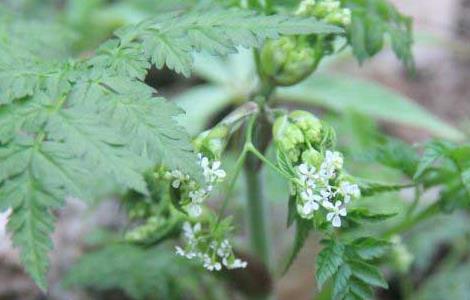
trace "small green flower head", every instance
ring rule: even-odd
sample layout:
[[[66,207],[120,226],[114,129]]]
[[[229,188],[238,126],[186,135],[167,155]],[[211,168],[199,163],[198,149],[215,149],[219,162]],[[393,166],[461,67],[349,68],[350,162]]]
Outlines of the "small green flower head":
[[[325,0],[318,2],[315,6],[313,10],[313,16],[319,19],[325,18],[326,16],[337,12],[340,8],[340,2],[335,0]]]
[[[284,86],[289,86],[297,83],[304,79],[316,69],[317,63],[317,56],[315,50],[306,42],[297,37],[282,37],[277,40],[271,40],[267,42],[261,51],[261,65],[263,74],[277,85]]]
[[[315,144],[320,142],[322,138],[322,125],[320,121],[314,115],[309,112],[300,110],[292,111],[289,116],[296,126],[300,128],[304,134],[306,139],[311,143]]]

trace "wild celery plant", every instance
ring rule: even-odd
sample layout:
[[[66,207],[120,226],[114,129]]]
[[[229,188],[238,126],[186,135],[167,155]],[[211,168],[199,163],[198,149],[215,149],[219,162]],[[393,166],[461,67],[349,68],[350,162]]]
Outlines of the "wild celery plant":
[[[287,270],[311,232],[321,234],[323,247],[316,260],[316,282],[333,299],[371,299],[376,287],[387,288],[388,284],[378,266],[391,261],[404,272],[410,268],[410,256],[398,235],[442,211],[467,208],[470,200],[470,147],[436,139],[425,146],[422,157],[404,143],[384,137],[377,140],[379,146],[368,155],[369,159],[400,170],[410,179],[405,183],[387,183],[362,179],[349,173],[344,166],[344,155],[336,149],[336,132],[326,120],[302,110],[287,111],[274,107],[273,102],[284,94],[281,87],[296,86],[312,75],[326,57],[336,55],[349,47],[360,63],[378,53],[388,39],[396,55],[408,69],[413,69],[411,21],[385,0],[330,0],[266,1],[233,1],[221,4],[189,1],[184,9],[158,15],[120,28],[91,55],[75,58],[64,46],[73,45],[73,35],[52,23],[24,20],[5,10],[1,11],[0,52],[0,206],[3,211],[11,208],[8,227],[26,269],[40,288],[47,291],[48,252],[52,246],[50,235],[54,228],[54,210],[61,207],[66,197],[94,200],[104,193],[96,178],[106,181],[109,190],[120,196],[131,224],[118,243],[128,244],[115,246],[83,261],[82,265],[119,258],[119,253],[130,253],[134,265],[147,267],[144,261],[158,256],[158,251],[151,251],[165,241],[181,237],[172,254],[189,260],[211,271],[250,269],[249,261],[237,255],[230,234],[237,228],[226,210],[238,178],[244,169],[247,195],[246,210],[252,252],[273,275],[275,269],[270,252],[269,222],[259,169],[265,166],[280,175],[289,185],[287,226],[296,225],[294,244],[283,270]],[[252,48],[257,73],[256,86],[243,96],[242,103],[211,128],[193,137],[174,119],[183,112],[177,105],[162,98],[144,80],[150,67],[169,69],[189,77],[193,63],[193,55],[198,52],[224,56],[238,51],[239,47]],[[380,227],[380,223],[396,214],[372,212],[358,199],[411,187],[416,188],[416,200],[410,206],[406,217],[392,228]],[[131,284],[131,278],[118,275],[133,265],[116,263],[96,271],[93,277],[72,275],[78,282],[115,273],[116,277],[106,279],[104,286],[125,288],[134,298],[158,297],[154,294],[165,287],[148,284],[148,293]],[[435,186],[442,186],[439,199],[417,212],[421,192]],[[224,155],[241,140],[234,168],[224,169]],[[218,192],[222,195],[221,210],[215,211],[206,201]],[[372,234],[357,236],[356,231],[374,221],[379,228]],[[153,272],[152,278],[178,277],[170,267],[168,275]],[[275,149],[275,160],[265,154],[269,146]],[[78,267],[78,272],[85,272],[89,267]],[[267,291],[258,297],[270,297]]]

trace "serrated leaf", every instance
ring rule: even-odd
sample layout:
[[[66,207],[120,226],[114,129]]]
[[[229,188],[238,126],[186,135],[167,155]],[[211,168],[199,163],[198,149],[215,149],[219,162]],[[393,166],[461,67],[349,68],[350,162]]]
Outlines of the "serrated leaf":
[[[403,189],[405,188],[409,188],[414,186],[414,184],[391,184],[383,182],[373,181],[363,179],[365,180],[359,180],[358,182],[361,192],[361,196],[365,197],[369,197],[380,193],[398,191]]]
[[[316,261],[316,280],[319,287],[321,288],[322,285],[338,271],[339,267],[343,264],[343,258],[344,246],[334,241],[329,241],[327,245],[319,254]]]
[[[358,208],[354,209],[351,209],[348,213],[348,219],[350,219],[354,221],[359,223],[370,222],[372,223],[377,222],[382,222],[393,217],[397,215],[399,213],[374,213],[365,208]]]
[[[334,280],[333,289],[333,299],[342,299],[344,296],[348,291],[349,285],[349,281],[351,277],[352,273],[350,268],[347,264],[343,264],[339,269],[335,276]]]
[[[390,37],[392,48],[395,54],[404,64],[410,70],[414,70],[414,62],[411,48],[413,43],[412,28],[412,22],[411,18],[401,15],[395,7],[387,1],[383,0],[342,0],[343,4],[351,9],[352,15],[351,25],[348,32],[348,37],[354,54],[360,63],[376,54],[383,48],[385,35]]]
[[[418,179],[434,162],[445,155],[449,146],[447,143],[439,141],[434,141],[427,144],[417,167],[416,172],[413,177],[414,180]]]
[[[385,288],[389,288],[387,283],[378,269],[374,266],[370,264],[357,260],[353,260],[348,262],[348,263],[351,268],[353,275],[358,279],[369,285]]]
[[[283,273],[287,272],[297,256],[300,251],[303,247],[308,237],[310,232],[313,227],[313,224],[311,220],[307,220],[300,218],[296,218],[296,229],[294,241],[291,253],[288,259],[285,267]]]
[[[192,63],[192,54],[196,51],[205,51],[212,54],[223,55],[236,52],[236,46],[253,47],[259,47],[263,41],[269,38],[276,38],[280,35],[323,33],[341,33],[342,29],[308,18],[278,15],[263,16],[249,10],[231,9],[224,10],[211,8],[211,9],[164,14],[136,25],[127,27],[116,32],[116,36],[120,39],[119,45],[125,49],[131,47],[136,39],[142,42],[145,56],[160,69],[165,65],[176,72],[189,76]]]
[[[390,243],[386,241],[380,240],[370,237],[362,237],[364,238],[359,238],[355,240],[351,244],[353,248],[355,253],[360,257],[365,260],[369,260],[381,257],[386,254],[390,247]]]
[[[276,152],[277,161],[279,168],[285,172],[285,173],[290,175],[293,177],[297,176],[296,175],[296,172],[289,159],[286,154],[282,151],[278,149]]]
[[[350,283],[350,292],[356,296],[357,296],[357,298],[365,300],[369,299],[373,299],[374,293],[373,295],[373,291],[371,287],[358,280],[354,279],[351,279],[349,285]]]

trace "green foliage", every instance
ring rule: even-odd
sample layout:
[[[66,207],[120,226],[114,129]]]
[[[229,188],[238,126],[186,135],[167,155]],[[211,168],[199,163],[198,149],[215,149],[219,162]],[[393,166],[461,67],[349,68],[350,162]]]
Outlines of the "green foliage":
[[[441,137],[452,139],[462,139],[463,135],[461,132],[430,114],[423,108],[406,98],[406,97],[379,85],[374,83],[338,75],[315,74],[296,86],[278,89],[278,99],[295,103],[299,102],[309,105],[317,105],[339,113],[343,113],[351,111],[360,113],[377,119],[400,123],[413,127],[425,129]]]
[[[214,54],[224,55],[236,52],[236,46],[253,47],[259,47],[266,38],[277,38],[281,34],[341,33],[339,28],[306,18],[281,16],[282,15],[260,16],[247,10],[229,9],[203,9],[182,13],[169,13],[120,30],[115,33],[118,38],[115,45],[109,45],[116,51],[108,51],[105,44],[101,50],[102,55],[97,58],[99,62],[109,66],[108,61],[116,62],[116,58],[121,58],[123,63],[129,64],[131,62],[139,66],[138,60],[145,62],[147,57],[158,68],[165,66],[177,72],[189,76],[192,64],[192,54],[196,51],[204,51]],[[135,68],[131,71],[114,67],[115,71],[119,74],[144,76],[145,68]]]
[[[72,267],[64,281],[67,286],[84,287],[99,291],[118,289],[122,290],[130,297],[134,299],[186,299],[189,295],[195,299],[222,299],[215,296],[222,297],[222,292],[215,287],[213,291],[207,291],[203,288],[214,280],[210,274],[204,272],[193,265],[176,256],[167,248],[163,247],[146,249],[126,244],[118,245],[108,245],[102,249],[86,254]]]
[[[316,264],[317,265],[316,274],[317,283],[320,287],[329,279],[333,279],[333,299],[369,299],[372,295],[372,287],[378,287],[387,288],[388,286],[379,269],[370,262],[373,259],[378,258],[384,255],[388,249],[388,242],[377,240],[371,237],[357,238],[349,244],[334,240],[329,240],[325,241],[325,246],[318,256]]]
[[[173,119],[183,111],[155,95],[155,90],[141,82],[150,66],[148,59],[159,67],[165,65],[188,74],[193,50],[204,50],[214,54],[224,54],[235,50],[237,46],[257,46],[266,38],[274,38],[281,34],[324,32],[337,32],[337,28],[306,19],[281,16],[258,16],[246,10],[212,10],[163,15],[120,30],[116,33],[117,38],[104,43],[93,58],[77,61],[63,62],[61,55],[55,55],[53,60],[47,59],[43,54],[54,55],[53,51],[59,43],[50,39],[50,48],[43,44],[48,39],[41,32],[51,32],[43,27],[33,28],[34,23],[18,21],[9,17],[3,18],[0,67],[0,118],[1,173],[0,182],[1,208],[13,207],[9,227],[16,245],[22,249],[22,259],[38,285],[45,289],[45,272],[47,268],[47,251],[51,245],[48,235],[52,232],[54,220],[50,209],[58,208],[66,196],[76,196],[86,199],[96,196],[94,178],[107,178],[122,189],[131,189],[146,194],[148,189],[141,173],[159,163],[170,169],[178,169],[198,179],[200,174],[189,136]],[[51,34],[51,37],[63,42],[62,35]],[[80,191],[89,191],[86,196]],[[26,39],[32,33],[33,39]]]
[[[348,36],[354,54],[360,63],[375,55],[383,48],[385,35],[389,37],[396,56],[401,60],[408,69],[414,69],[414,62],[411,48],[413,43],[412,28],[412,22],[411,18],[401,15],[392,4],[384,0],[342,0],[343,4],[351,9],[352,13],[352,22]]]

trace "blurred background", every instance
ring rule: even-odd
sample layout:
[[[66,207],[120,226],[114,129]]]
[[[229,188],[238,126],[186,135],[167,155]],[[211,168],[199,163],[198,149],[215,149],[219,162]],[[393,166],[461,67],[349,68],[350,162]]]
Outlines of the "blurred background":
[[[339,57],[324,63],[317,79],[318,89],[310,91],[316,95],[314,111],[330,120],[337,130],[340,142],[351,159],[351,173],[371,177],[398,178],[394,171],[363,167],[354,158],[367,147],[368,141],[360,137],[373,132],[382,132],[402,139],[413,145],[434,137],[445,137],[455,140],[467,139],[470,134],[470,0],[432,0],[422,1],[392,0],[402,13],[414,18],[416,72],[413,76],[406,72],[390,50],[386,50],[360,67],[348,51]],[[153,266],[144,262],[154,259],[151,252],[144,254],[129,248],[129,257],[118,251],[100,254],[73,268],[81,255],[112,239],[110,231],[124,227],[126,223],[125,216],[117,202],[110,199],[91,205],[69,198],[66,208],[57,213],[58,220],[54,237],[55,248],[51,255],[51,266],[49,275],[50,291],[47,296],[41,293],[20,266],[17,250],[13,249],[5,229],[8,213],[0,214],[0,300],[19,299],[167,299],[158,295],[149,296],[140,292],[148,288],[160,292],[175,282],[145,269]],[[242,101],[253,76],[250,53],[244,52],[226,60],[197,57],[195,74],[188,79],[165,70],[151,70],[146,81],[169,99],[178,102],[188,113],[181,120],[194,134],[223,117],[237,101]],[[432,223],[423,224],[402,238],[408,257],[406,267],[417,299],[470,299],[470,265],[467,270],[445,269],[449,246],[457,244],[462,256],[469,256],[470,223],[467,214],[454,214],[433,219]],[[70,29],[73,41],[73,51],[80,56],[86,57],[119,26],[136,22],[155,13],[187,6],[193,1],[179,1],[137,0],[129,1],[79,0],[62,1],[4,0],[6,4],[27,16],[56,19]],[[318,238],[312,236],[288,273],[279,279],[274,288],[277,299],[322,299],[321,295],[315,298],[314,261],[318,250]],[[292,240],[292,231],[285,231],[286,187],[275,175],[268,172],[265,185],[266,195],[270,202],[273,237],[273,260],[282,260]],[[112,280],[106,281],[115,274],[104,271],[93,277],[97,269],[126,259],[139,265],[122,266],[121,272],[128,273],[127,286],[117,286]],[[412,190],[399,193],[388,193],[381,203],[400,209],[400,201],[408,201],[412,196]],[[309,100],[283,101],[301,92],[287,89],[279,95],[279,105],[285,107],[306,106]],[[214,292],[213,299],[233,298],[243,299],[236,290],[247,288],[231,284],[229,296]],[[400,299],[395,292],[393,281],[401,279],[393,274],[391,288],[388,292],[379,292],[376,299]],[[228,79],[211,82],[211,76],[217,68],[224,68]],[[208,277],[205,283],[208,289],[224,289],[224,285]],[[141,283],[147,275],[153,280],[166,280],[158,287]],[[183,280],[182,270],[192,271],[182,266],[167,276]],[[270,285],[260,272],[254,289]],[[241,249],[246,248],[246,234],[242,228],[238,242]],[[243,184],[237,187],[237,197],[243,203]],[[196,283],[188,279],[183,287],[191,291]],[[390,93],[376,90],[377,85],[385,87]],[[167,268],[164,262],[155,264],[155,268]],[[351,101],[349,107],[343,107],[340,101]],[[433,200],[437,191],[424,196]],[[234,215],[240,215],[239,209],[233,204]],[[443,269],[438,275],[434,275],[436,266]],[[380,98],[380,105],[369,99]],[[93,280],[105,280],[101,286]],[[226,98],[228,88],[232,96]],[[169,259],[171,264],[180,264]],[[110,267],[108,272],[117,272]]]

